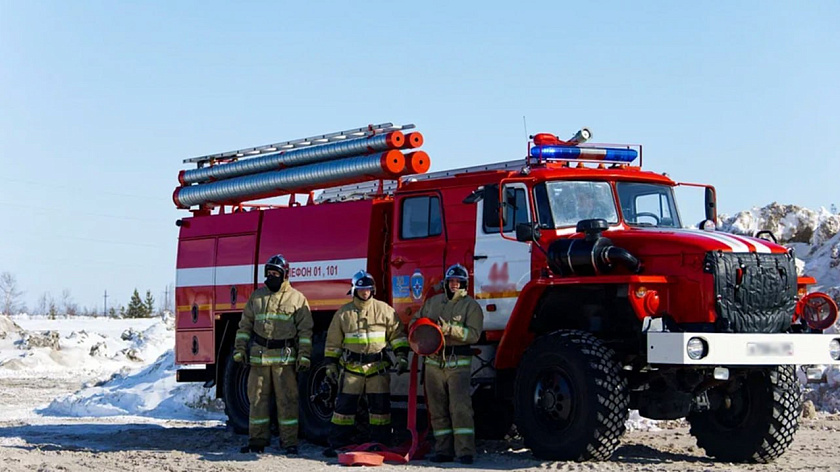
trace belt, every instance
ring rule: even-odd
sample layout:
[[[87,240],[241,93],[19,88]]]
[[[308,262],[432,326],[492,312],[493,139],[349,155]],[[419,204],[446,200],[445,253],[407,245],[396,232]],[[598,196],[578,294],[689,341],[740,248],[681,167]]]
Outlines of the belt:
[[[388,360],[388,358],[383,351],[375,353],[366,354],[362,353],[357,353],[345,350],[344,353],[344,357],[345,361],[357,362],[359,363],[366,364],[374,362]]]
[[[290,348],[295,347],[295,342],[294,338],[282,339],[283,340],[268,339],[259,335],[254,333],[253,337],[254,343],[269,349]]]
[[[453,355],[460,356],[473,356],[473,349],[468,345],[458,345],[456,346],[449,346],[445,347],[442,353],[445,356],[449,356]]]

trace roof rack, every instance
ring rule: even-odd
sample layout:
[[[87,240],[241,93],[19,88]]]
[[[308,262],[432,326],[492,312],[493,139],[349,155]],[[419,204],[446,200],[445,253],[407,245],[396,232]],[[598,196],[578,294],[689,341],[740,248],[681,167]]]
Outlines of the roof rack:
[[[199,167],[214,160],[235,160],[241,157],[249,157],[296,148],[304,147],[357,138],[393,131],[405,130],[415,128],[415,124],[397,125],[388,122],[376,125],[370,125],[353,129],[303,138],[232,151],[185,159],[182,163],[195,163]]]

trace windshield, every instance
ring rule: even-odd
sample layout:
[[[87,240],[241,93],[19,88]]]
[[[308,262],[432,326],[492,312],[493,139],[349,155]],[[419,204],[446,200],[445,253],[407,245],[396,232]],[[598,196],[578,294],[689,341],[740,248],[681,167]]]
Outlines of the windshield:
[[[629,182],[617,182],[616,187],[624,219],[628,225],[668,227],[681,228],[681,223],[676,206],[672,187],[664,185]]]
[[[610,184],[606,182],[580,181],[552,181],[539,186],[535,190],[540,223],[541,227],[548,228],[557,228],[575,226],[580,220],[602,218],[612,225],[618,222],[617,212]]]

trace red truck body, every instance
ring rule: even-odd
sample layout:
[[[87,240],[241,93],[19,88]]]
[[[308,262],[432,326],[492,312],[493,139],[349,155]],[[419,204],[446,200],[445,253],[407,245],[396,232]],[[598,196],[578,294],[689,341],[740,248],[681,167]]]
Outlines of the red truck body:
[[[484,309],[485,327],[474,366],[477,420],[497,435],[515,421],[538,457],[603,460],[617,447],[629,406],[652,418],[696,417],[692,425],[709,423],[729,395],[765,378],[781,364],[837,364],[827,345],[833,338],[796,320],[809,278],[797,277],[789,249],[767,240],[682,227],[671,190],[679,184],[667,177],[624,163],[572,163],[568,160],[526,160],[401,178],[393,191],[353,189],[310,196],[306,204],[272,207],[219,206],[215,215],[204,205],[180,221],[176,291],[177,316],[176,363],[204,365],[205,369],[179,370],[179,381],[204,381],[226,400],[233,425],[242,430],[242,412],[230,405],[242,402],[242,375],[228,358],[239,317],[251,293],[262,283],[262,263],[274,254],[283,254],[291,264],[290,280],[308,299],[316,321],[316,337],[325,331],[334,311],[348,301],[349,280],[358,269],[370,272],[377,282],[376,297],[391,304],[405,323],[439,287],[446,266],[462,263],[471,274],[469,292]],[[598,384],[613,382],[618,407],[596,404],[591,411],[616,420],[592,427],[548,399],[597,388],[578,385],[611,370]],[[698,440],[711,456],[732,460],[772,459],[783,452],[793,434],[764,432],[782,446],[738,452],[713,438],[726,437],[716,425],[697,426]],[[323,394],[316,361],[314,372],[301,379],[303,435],[322,440],[330,402],[320,411],[311,412]],[[603,193],[602,210],[564,222],[566,207],[576,186]],[[576,343],[604,353],[611,365],[582,374],[566,356],[584,359],[589,351],[575,351]],[[555,434],[565,428],[584,431],[589,443],[569,433]],[[714,208],[713,188],[707,187],[707,208]],[[733,428],[763,429],[761,421]],[[405,400],[398,381],[395,385],[395,400]],[[532,372],[552,355],[556,362]],[[793,358],[775,348],[789,345]],[[540,416],[550,417],[554,423],[540,425]],[[818,352],[805,351],[824,341]],[[501,419],[478,420],[484,414]],[[796,378],[783,369],[784,379]]]

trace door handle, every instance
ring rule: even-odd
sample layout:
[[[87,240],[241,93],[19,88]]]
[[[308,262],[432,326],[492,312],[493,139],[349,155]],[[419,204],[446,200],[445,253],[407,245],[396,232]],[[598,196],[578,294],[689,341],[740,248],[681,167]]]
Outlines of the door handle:
[[[473,257],[474,261],[475,260],[487,259],[489,257],[486,255],[478,255],[474,254]]]
[[[390,261],[390,264],[395,267],[398,268],[405,264],[406,260],[401,257],[396,257]]]

